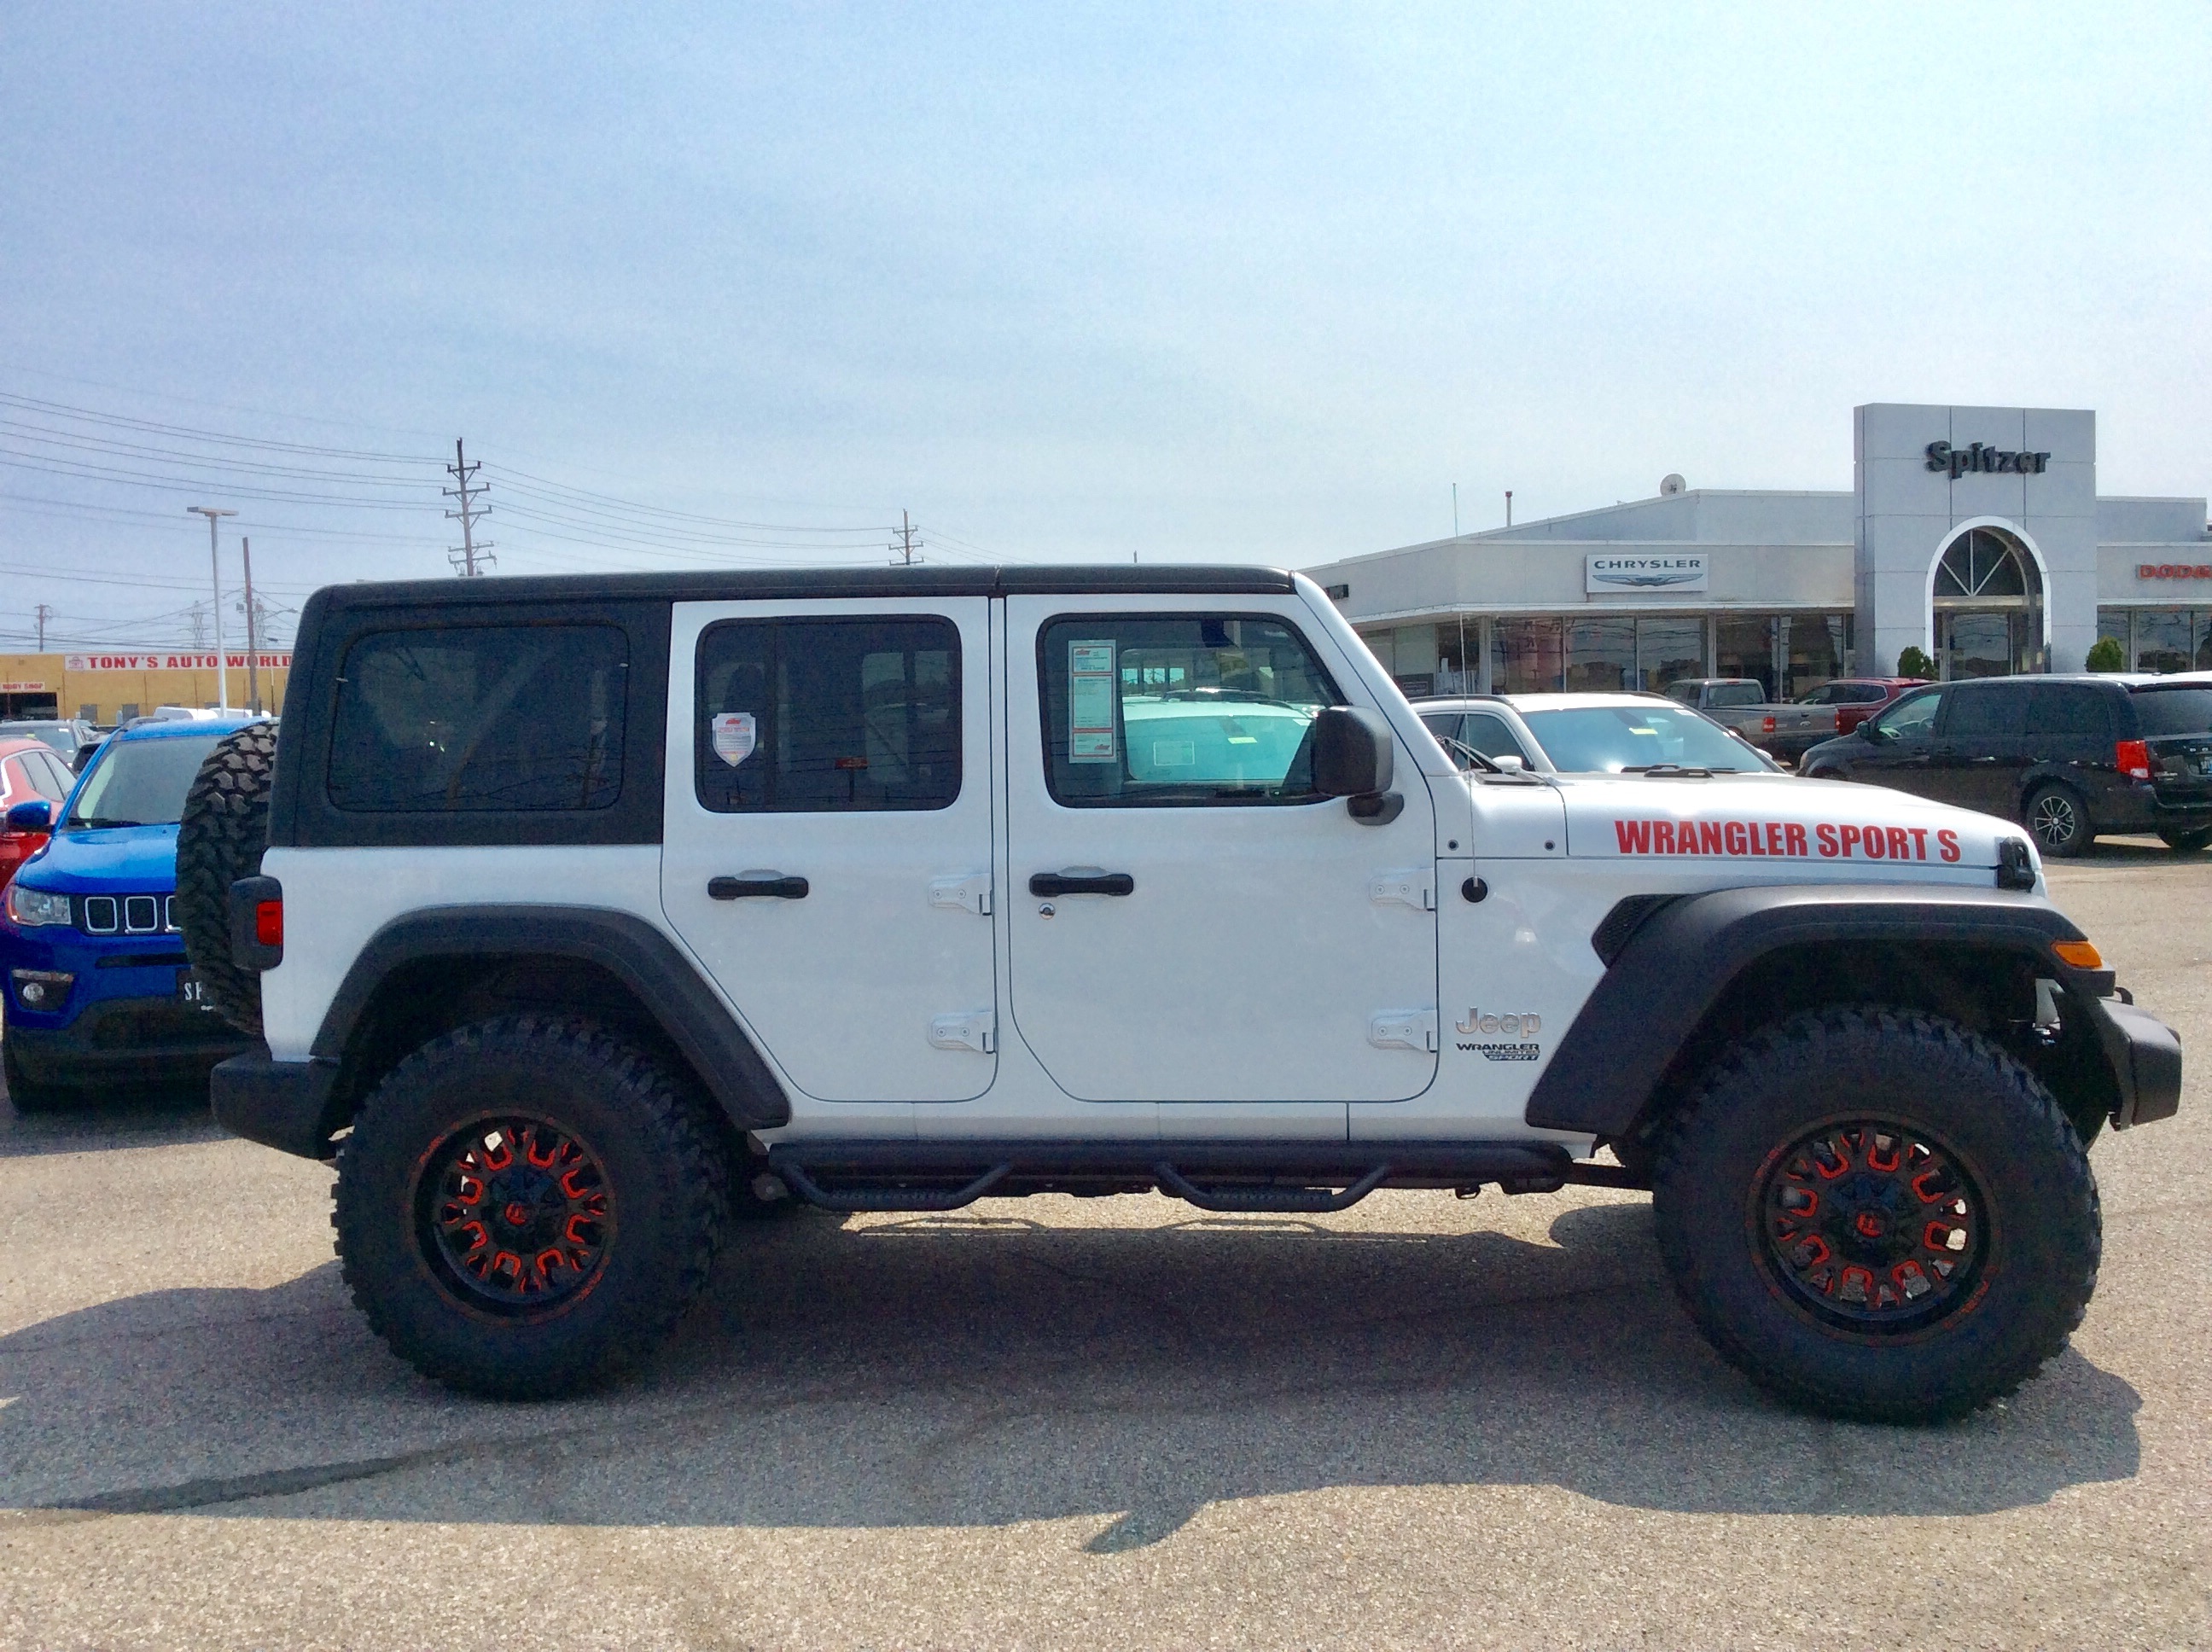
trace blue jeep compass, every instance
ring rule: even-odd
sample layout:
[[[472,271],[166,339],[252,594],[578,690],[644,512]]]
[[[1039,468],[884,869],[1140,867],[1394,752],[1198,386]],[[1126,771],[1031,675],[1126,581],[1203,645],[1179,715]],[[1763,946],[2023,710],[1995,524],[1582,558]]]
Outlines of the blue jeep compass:
[[[21,1113],[64,1107],[96,1085],[195,1078],[249,1042],[205,1005],[188,965],[173,910],[178,821],[201,762],[221,738],[252,720],[234,718],[147,725],[110,738],[61,806],[50,842],[8,884],[0,926],[0,1058],[9,1097]],[[15,816],[54,806],[33,801],[10,811],[9,823],[29,829]]]

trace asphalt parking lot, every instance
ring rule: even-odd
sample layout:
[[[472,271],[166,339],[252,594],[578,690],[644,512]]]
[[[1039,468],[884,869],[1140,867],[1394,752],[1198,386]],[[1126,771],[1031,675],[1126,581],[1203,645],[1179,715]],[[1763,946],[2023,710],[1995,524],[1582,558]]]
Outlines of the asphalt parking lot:
[[[346,1303],[329,1249],[328,1171],[225,1138],[191,1097],[135,1097],[88,1116],[0,1122],[0,1643],[10,1646],[1139,1646],[1322,1644],[2171,1645],[2212,1641],[2212,858],[2111,843],[2053,884],[2142,1003],[2179,1026],[2193,1063],[2180,1118],[2097,1144],[2107,1236],[2100,1289],[2071,1351],[2008,1404],[1942,1430],[1887,1430],[1811,1420],[1771,1403],[1707,1351],[1674,1306],[1656,1263],[1643,1197],[1585,1189],[1514,1200],[1384,1193],[1333,1218],[1211,1218],[1166,1200],[989,1201],[946,1218],[798,1216],[741,1234],[703,1309],[650,1372],[579,1402],[505,1406],[460,1400],[418,1379],[377,1344]]]

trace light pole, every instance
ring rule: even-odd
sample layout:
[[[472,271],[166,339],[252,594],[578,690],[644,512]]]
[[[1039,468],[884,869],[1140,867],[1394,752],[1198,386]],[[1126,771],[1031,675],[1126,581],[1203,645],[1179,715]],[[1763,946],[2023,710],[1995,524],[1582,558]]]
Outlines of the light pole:
[[[217,536],[218,519],[237,515],[236,510],[194,506],[187,507],[187,513],[205,515],[210,526],[211,572],[214,587],[214,616],[215,647],[217,660],[219,709],[228,711],[227,672],[224,658],[221,616],[222,601]]]

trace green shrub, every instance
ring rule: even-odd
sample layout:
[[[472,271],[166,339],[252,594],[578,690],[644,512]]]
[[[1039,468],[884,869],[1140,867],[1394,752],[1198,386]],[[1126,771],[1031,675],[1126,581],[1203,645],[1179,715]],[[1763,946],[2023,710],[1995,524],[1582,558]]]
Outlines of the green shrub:
[[[2088,650],[2085,663],[2087,670],[2093,672],[2117,672],[2125,670],[2125,653],[2118,637],[2106,636],[2099,639]]]
[[[1909,646],[1901,651],[1898,662],[1896,675],[1901,677],[1931,679],[1936,676],[1935,665],[1924,651],[1917,646]]]

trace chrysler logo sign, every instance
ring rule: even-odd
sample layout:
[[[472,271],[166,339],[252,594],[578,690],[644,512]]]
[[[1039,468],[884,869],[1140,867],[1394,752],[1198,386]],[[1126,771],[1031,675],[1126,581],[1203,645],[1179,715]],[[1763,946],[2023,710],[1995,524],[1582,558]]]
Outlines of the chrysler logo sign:
[[[1591,554],[1586,557],[1586,594],[1621,592],[1704,592],[1707,587],[1707,562],[1703,554],[1626,556]]]
[[[1969,471],[2021,474],[2043,473],[2051,455],[2049,452],[2021,452],[2002,450],[1978,442],[1955,448],[1950,442],[1939,440],[1927,444],[1925,467],[1929,471],[1947,471],[1954,481]]]

